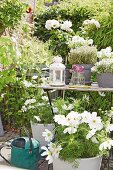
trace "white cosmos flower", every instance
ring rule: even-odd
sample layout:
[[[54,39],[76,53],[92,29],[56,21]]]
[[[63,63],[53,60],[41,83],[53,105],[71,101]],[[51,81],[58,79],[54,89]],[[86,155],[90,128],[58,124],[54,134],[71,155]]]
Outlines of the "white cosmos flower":
[[[67,123],[66,124],[67,126],[71,126],[78,127],[78,126],[81,122],[81,116],[82,115],[78,114],[78,112],[71,111],[66,117]]]
[[[47,129],[45,129],[45,130],[42,134],[43,137],[45,137],[45,141],[49,142],[53,140],[53,136],[54,136],[51,131],[50,131]]]
[[[73,134],[77,132],[77,128],[73,127],[70,126],[70,127],[65,128],[63,132],[65,134],[66,133]]]
[[[62,149],[61,145],[60,145],[56,146],[56,147],[53,152],[52,155],[53,156],[55,157],[53,158],[58,158],[61,150],[62,150]]]
[[[62,109],[67,110],[72,110],[74,108],[73,104],[69,104],[68,107],[65,103],[62,107]]]
[[[51,152],[53,157],[56,158],[60,157],[59,156],[59,154],[62,149],[61,145],[58,145],[58,146],[54,143],[50,142],[50,144],[48,144],[48,148]]]
[[[65,20],[63,24],[61,24],[61,29],[66,31],[70,31],[70,29],[72,26],[72,22],[67,20],[66,21]]]
[[[59,124],[64,126],[65,124],[66,126],[66,117],[63,115],[55,115],[54,117],[54,121]]]
[[[111,139],[110,139],[106,141],[101,144],[100,143],[99,150],[102,150],[100,151],[108,149],[110,150],[113,145],[113,140]]]
[[[38,122],[42,121],[41,120],[39,116],[34,116],[34,117],[37,121]]]
[[[88,118],[88,123],[91,129],[101,130],[103,127],[103,123],[102,125],[101,119],[98,115],[97,117],[97,112],[91,112],[93,113],[89,115],[91,116]]]
[[[107,126],[106,131],[109,132],[113,131],[113,124],[111,124]]]
[[[55,28],[59,28],[60,25],[59,21],[55,20],[52,20],[52,27]]]
[[[46,150],[40,155],[43,156],[47,156],[46,159],[47,161],[48,159],[48,164],[54,163],[53,162],[53,158],[52,153],[46,148],[48,147],[42,146],[41,149],[44,150]]]
[[[42,96],[42,100],[48,101],[48,97],[46,96]]]
[[[90,131],[89,132],[86,136],[86,139],[90,139],[91,138],[95,135],[96,131],[97,130],[93,129]]]
[[[105,93],[103,92],[98,92],[100,96],[105,97]]]
[[[81,115],[82,119],[82,123],[88,123],[88,121],[90,117],[90,115],[91,113],[87,111],[84,111]]]

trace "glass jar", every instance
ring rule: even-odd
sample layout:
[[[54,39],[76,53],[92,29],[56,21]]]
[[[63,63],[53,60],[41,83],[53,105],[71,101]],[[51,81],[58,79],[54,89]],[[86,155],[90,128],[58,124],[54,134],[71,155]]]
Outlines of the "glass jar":
[[[74,72],[73,70],[70,82],[70,85],[85,85],[85,80],[84,73],[82,72]]]

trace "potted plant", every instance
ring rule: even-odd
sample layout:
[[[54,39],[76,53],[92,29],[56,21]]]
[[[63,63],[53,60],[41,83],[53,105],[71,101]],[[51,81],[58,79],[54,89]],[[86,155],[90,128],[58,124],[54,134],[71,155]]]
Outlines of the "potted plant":
[[[53,166],[54,170],[64,170],[62,169],[69,170],[100,170],[102,155],[107,155],[108,157],[109,151],[113,145],[113,140],[109,137],[110,133],[113,129],[113,124],[110,124],[111,117],[112,113],[112,111],[106,111],[105,113],[101,111],[98,111],[98,116],[96,111],[91,113],[88,111],[83,111],[83,104],[81,108],[81,101],[79,100],[75,100],[69,109],[68,104],[65,104],[61,106],[59,102],[59,108],[58,110],[60,111],[62,106],[62,111],[58,114],[54,116],[54,119],[56,123],[55,134],[55,142],[50,142],[47,147],[42,147],[43,151],[42,156],[47,156],[46,161],[47,159],[49,164],[53,162]],[[48,138],[46,135],[46,139]]]
[[[97,51],[96,47],[91,44],[93,44],[93,40],[91,39],[85,39],[82,37],[75,35],[77,36],[73,36],[71,40],[69,41],[69,45],[71,49],[70,50],[68,58],[69,64],[73,65],[74,64],[81,66],[83,66],[85,70],[84,69],[85,84],[89,84],[92,82],[90,81],[91,75],[91,69],[93,65],[97,60]]]
[[[45,142],[43,135],[42,137],[42,132],[46,130],[44,129],[48,129],[53,132],[55,125],[54,127],[53,119],[53,115],[51,111],[51,108],[48,101],[48,97],[43,94],[43,96],[41,93],[42,97],[37,98],[37,101],[34,97],[34,99],[27,99],[22,107],[22,109],[26,110],[28,112],[29,110],[31,117],[30,115],[30,120],[33,138],[34,138],[40,142],[40,146],[44,145],[45,147],[47,144],[46,140]]]
[[[113,88],[113,53],[111,47],[107,47],[106,49],[102,49],[99,51],[98,51],[97,55],[99,59],[99,61],[95,63],[94,67],[92,67],[92,72],[98,73],[97,74],[97,80],[99,87],[109,88]]]

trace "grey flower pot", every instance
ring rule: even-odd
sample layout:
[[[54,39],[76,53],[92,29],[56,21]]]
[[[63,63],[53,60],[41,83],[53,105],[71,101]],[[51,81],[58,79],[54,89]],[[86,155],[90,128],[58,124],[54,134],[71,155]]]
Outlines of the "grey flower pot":
[[[97,77],[98,86],[100,87],[107,88],[113,88],[113,74],[111,73],[101,73],[103,74],[98,74]]]

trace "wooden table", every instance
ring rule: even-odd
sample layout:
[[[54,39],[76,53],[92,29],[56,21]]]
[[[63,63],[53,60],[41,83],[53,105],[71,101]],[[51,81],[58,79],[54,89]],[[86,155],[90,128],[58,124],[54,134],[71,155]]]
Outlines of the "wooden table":
[[[64,98],[65,91],[68,90],[74,91],[87,92],[89,93],[92,99],[93,99],[93,98],[90,93],[91,92],[110,92],[111,94],[111,100],[110,98],[111,105],[112,107],[112,100],[113,88],[103,88],[96,86],[89,86],[85,85],[81,86],[75,86],[77,85],[73,86],[68,85],[62,86],[51,86],[49,84],[40,86],[38,87],[41,88],[46,92],[47,92],[47,94],[51,108],[52,113],[54,114],[53,111],[51,100],[51,98],[49,92],[49,91],[54,90],[63,91],[63,96]]]

